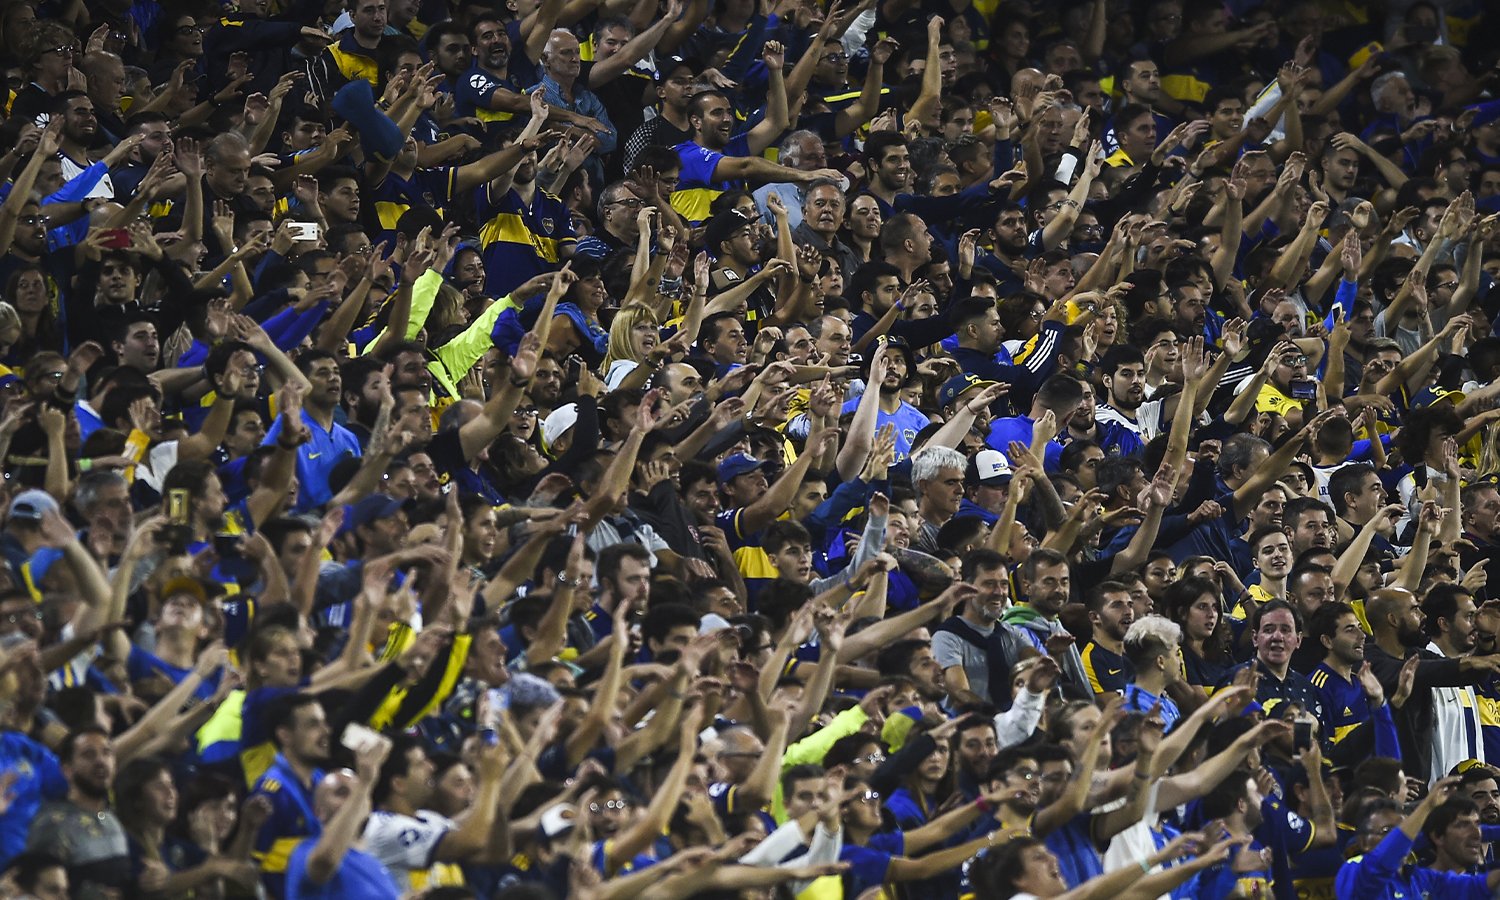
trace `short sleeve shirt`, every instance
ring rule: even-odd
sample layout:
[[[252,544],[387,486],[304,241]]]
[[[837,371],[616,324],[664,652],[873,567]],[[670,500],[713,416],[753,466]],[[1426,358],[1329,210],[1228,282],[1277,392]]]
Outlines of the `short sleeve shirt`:
[[[377,859],[391,874],[404,895],[428,885],[463,883],[460,875],[456,881],[441,870],[452,868],[437,863],[435,857],[442,838],[456,827],[453,821],[437,813],[423,810],[412,816],[382,811],[373,811],[362,834],[366,851]]]

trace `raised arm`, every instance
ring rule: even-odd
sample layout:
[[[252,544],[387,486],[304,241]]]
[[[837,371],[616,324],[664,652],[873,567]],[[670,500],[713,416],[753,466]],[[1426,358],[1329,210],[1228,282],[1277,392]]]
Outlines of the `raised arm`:
[[[356,754],[356,770],[352,794],[324,826],[306,861],[306,876],[314,884],[325,885],[337,874],[371,812],[372,792],[382,766],[391,749],[391,741],[382,737]]]
[[[765,151],[788,128],[788,102],[783,70],[785,63],[785,50],[779,42],[767,40],[762,49],[762,58],[767,69],[768,83],[766,90],[766,102],[764,118],[747,132],[747,142],[753,155],[757,155]]]

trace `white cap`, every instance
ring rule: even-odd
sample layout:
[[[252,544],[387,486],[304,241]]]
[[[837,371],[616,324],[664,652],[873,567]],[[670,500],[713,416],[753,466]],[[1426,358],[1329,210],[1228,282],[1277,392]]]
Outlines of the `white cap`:
[[[576,403],[569,403],[559,407],[546,417],[541,426],[544,444],[549,448],[554,444],[559,437],[574,426],[578,418],[578,408]]]
[[[1013,471],[1008,459],[1002,452],[992,449],[985,449],[976,453],[972,460],[970,478],[979,484],[993,486],[1000,479],[1011,479]]]

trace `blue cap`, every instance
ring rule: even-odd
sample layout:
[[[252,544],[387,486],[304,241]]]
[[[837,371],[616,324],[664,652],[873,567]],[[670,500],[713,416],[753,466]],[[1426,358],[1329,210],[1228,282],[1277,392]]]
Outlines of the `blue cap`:
[[[367,525],[377,520],[391,516],[403,508],[403,501],[384,494],[376,494],[363,498],[347,508],[341,532],[348,533],[363,525]]]
[[[986,388],[998,383],[994,381],[983,379],[973,373],[964,373],[950,378],[943,383],[938,393],[938,402],[940,407],[945,407],[954,403],[967,391],[977,388]]]
[[[728,457],[718,465],[717,476],[719,484],[726,484],[735,478],[761,469],[767,463],[752,456],[737,453]]]

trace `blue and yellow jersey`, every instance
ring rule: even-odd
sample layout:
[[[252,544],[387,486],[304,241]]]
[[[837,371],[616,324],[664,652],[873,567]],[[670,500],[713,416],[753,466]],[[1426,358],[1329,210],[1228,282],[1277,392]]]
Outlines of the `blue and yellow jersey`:
[[[748,596],[755,597],[765,584],[778,577],[778,573],[765,550],[760,545],[762,536],[759,532],[748,534],[744,532],[741,521],[745,508],[720,511],[715,517],[715,525],[723,530],[729,547],[735,559],[740,572],[746,583]]]
[[[1128,660],[1091,640],[1081,651],[1083,665],[1091,688],[1096,695],[1109,692],[1120,693],[1133,680],[1134,671]]]
[[[538,189],[528,206],[514,188],[499,197],[493,195],[489,184],[476,189],[480,243],[486,274],[486,289],[493,296],[504,296],[532,277],[556,270],[566,250],[577,243],[569,209],[558,197]]]
[[[351,28],[336,42],[328,47],[326,52],[339,72],[348,80],[365,79],[373,87],[378,83],[379,67],[373,55],[355,41],[354,32]]]
[[[303,784],[284,758],[277,754],[271,766],[255,784],[254,794],[265,796],[271,803],[272,811],[256,836],[253,855],[261,868],[263,884],[273,897],[284,896],[285,876],[291,853],[303,839],[321,836],[321,824],[314,813],[312,793],[324,772],[314,769],[311,784]]]
[[[373,191],[375,209],[382,229],[381,239],[391,239],[401,216],[412,207],[431,209],[442,216],[446,205],[452,202],[457,183],[457,167],[417,169],[407,178],[390,172]]]
[[[692,141],[686,141],[673,148],[682,163],[678,189],[671,194],[671,206],[692,225],[697,226],[708,218],[711,204],[722,193],[742,186],[741,182],[715,177],[719,161],[725,157],[751,157],[747,134],[732,137],[722,152],[708,149]]]
[[[510,121],[514,116],[512,112],[490,109],[494,93],[500,89],[516,94],[522,93],[522,88],[509,76],[499,78],[476,63],[460,76],[453,90],[456,115],[460,117],[474,117],[485,123]]]
[[[244,772],[247,785],[252,785],[268,771],[277,757],[269,725],[271,710],[278,703],[296,693],[299,688],[260,687],[247,692],[240,711],[241,729],[239,737],[240,759]]]
[[[1319,663],[1310,675],[1310,679],[1320,698],[1323,712],[1322,730],[1336,744],[1342,741],[1356,728],[1372,718],[1365,692],[1357,680],[1344,678],[1325,663]]]

